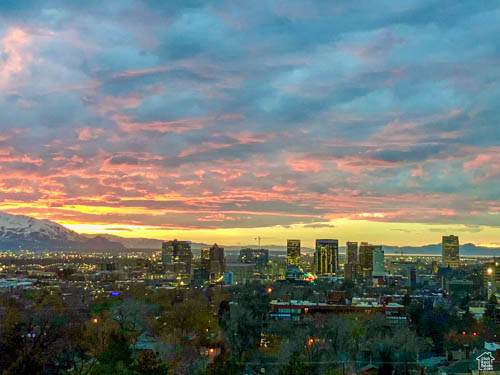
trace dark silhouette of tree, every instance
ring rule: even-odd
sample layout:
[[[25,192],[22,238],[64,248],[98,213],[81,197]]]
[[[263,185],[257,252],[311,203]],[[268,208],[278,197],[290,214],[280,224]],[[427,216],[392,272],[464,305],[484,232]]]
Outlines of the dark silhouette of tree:
[[[412,300],[411,295],[410,297],[409,293],[407,293],[403,296],[402,303],[405,307],[407,307],[411,304]]]
[[[485,317],[495,320],[496,320],[497,316],[497,308],[498,302],[496,297],[493,293],[488,301],[485,312]]]
[[[155,352],[148,350],[146,351],[142,351],[139,353],[135,367],[136,372],[142,375],[168,375],[168,370],[166,365],[158,356]]]
[[[279,375],[309,375],[313,374],[313,369],[311,365],[305,361],[298,351],[291,356],[290,362],[281,369]]]

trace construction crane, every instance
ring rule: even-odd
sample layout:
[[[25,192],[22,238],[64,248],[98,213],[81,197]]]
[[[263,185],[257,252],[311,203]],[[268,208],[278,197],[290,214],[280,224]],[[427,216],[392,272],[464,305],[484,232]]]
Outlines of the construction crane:
[[[261,239],[265,239],[259,236],[255,237],[257,238],[254,238],[254,240],[258,240],[258,247],[260,250],[261,246]]]

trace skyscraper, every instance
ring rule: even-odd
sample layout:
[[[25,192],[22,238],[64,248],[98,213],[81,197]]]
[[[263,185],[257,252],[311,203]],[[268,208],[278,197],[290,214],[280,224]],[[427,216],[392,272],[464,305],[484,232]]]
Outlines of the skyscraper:
[[[347,263],[350,264],[357,264],[358,262],[358,243],[356,242],[347,242],[346,244],[347,258]]]
[[[352,280],[357,280],[358,258],[358,242],[352,242],[348,241],[346,244],[346,257],[347,259],[344,265],[344,275],[345,279]]]
[[[373,271],[372,275],[375,276],[385,276],[384,252],[381,245],[377,245],[373,247]]]
[[[442,236],[442,262],[445,267],[456,268],[460,267],[459,248],[459,240],[458,236],[451,235],[447,236]]]
[[[222,276],[225,271],[225,265],[224,248],[215,244],[208,249],[208,256],[206,253],[204,257],[202,252],[202,266],[207,270],[210,282],[218,279]]]
[[[373,268],[373,256],[374,246],[369,244],[366,242],[361,242],[359,249],[359,263],[361,271],[364,277],[368,277],[372,276]]]
[[[314,272],[318,275],[329,275],[333,274],[337,271],[339,262],[338,251],[338,240],[332,239],[322,239],[320,240],[316,240],[316,245],[314,257]]]
[[[191,277],[192,254],[191,249],[191,241],[182,241],[174,240],[172,241],[163,242],[162,247],[162,262],[165,268],[165,271],[180,281],[189,281]]]
[[[301,244],[300,240],[289,239],[288,241],[287,239],[287,266],[299,266],[300,262],[300,256]]]

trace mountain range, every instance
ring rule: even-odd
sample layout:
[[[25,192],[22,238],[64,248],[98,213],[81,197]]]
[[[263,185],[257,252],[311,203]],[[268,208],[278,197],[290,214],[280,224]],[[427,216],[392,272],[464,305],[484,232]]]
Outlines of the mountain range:
[[[128,238],[107,234],[80,234],[50,220],[39,220],[28,216],[8,214],[0,211],[0,250],[19,250],[23,249],[36,251],[89,250],[100,250],[125,251],[129,249],[142,249],[159,250],[163,241],[159,239],[139,238]],[[404,254],[441,255],[441,243],[415,247],[407,246],[400,247],[382,245],[386,254]],[[480,247],[469,242],[460,246],[460,254],[464,256],[495,256],[500,255],[500,248]],[[272,245],[265,245],[264,247],[273,252],[286,252],[286,246]],[[244,247],[257,248],[257,245],[240,245],[238,246],[224,246],[227,251],[237,251]],[[192,242],[192,250],[198,250],[203,247],[210,246],[210,244]],[[312,253],[314,249],[302,246],[302,252],[307,253]],[[345,252],[345,247],[339,247],[340,252]]]
[[[126,250],[125,246],[119,242],[113,241],[101,236],[95,236],[89,237],[77,233],[61,225],[49,220],[39,220],[31,217],[19,215],[11,215],[0,211],[0,250],[30,250],[39,251],[48,250],[52,251],[71,250]]]

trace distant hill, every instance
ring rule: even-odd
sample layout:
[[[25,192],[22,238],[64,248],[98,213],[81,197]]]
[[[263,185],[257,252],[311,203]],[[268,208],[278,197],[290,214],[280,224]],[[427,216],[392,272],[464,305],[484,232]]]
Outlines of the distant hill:
[[[405,247],[389,246],[383,245],[384,252],[387,254],[399,254],[403,251],[403,254],[411,254],[434,255],[442,255],[441,243],[437,244],[433,244],[416,247],[404,246]],[[467,243],[460,246],[460,255],[465,256],[500,256],[500,248],[481,247],[471,243]]]
[[[107,234],[80,234],[52,221],[46,220],[39,220],[28,216],[8,214],[0,211],[0,250],[12,250],[27,249],[36,251],[87,250],[105,250],[124,251],[128,249],[143,249],[160,250],[163,240],[143,238],[128,238]],[[414,247],[408,246],[403,247],[382,245],[386,254],[408,254],[441,255],[441,243]],[[460,255],[465,256],[500,256],[500,248],[489,248],[477,246],[471,243],[467,243],[460,246]],[[286,245],[262,245],[261,247],[274,252],[286,252]],[[242,248],[252,248],[257,249],[258,245],[249,245],[227,246],[220,244],[228,251],[238,251]],[[192,242],[192,248],[196,253],[203,247],[211,246],[212,244]],[[304,254],[315,252],[313,248],[301,247]],[[340,247],[339,251],[345,253],[345,247]]]

